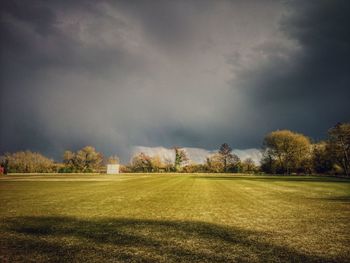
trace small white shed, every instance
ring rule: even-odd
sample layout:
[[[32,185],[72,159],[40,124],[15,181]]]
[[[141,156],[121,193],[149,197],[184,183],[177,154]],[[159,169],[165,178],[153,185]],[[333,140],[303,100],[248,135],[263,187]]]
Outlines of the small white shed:
[[[119,174],[119,170],[120,166],[119,164],[108,164],[107,167],[107,174]]]

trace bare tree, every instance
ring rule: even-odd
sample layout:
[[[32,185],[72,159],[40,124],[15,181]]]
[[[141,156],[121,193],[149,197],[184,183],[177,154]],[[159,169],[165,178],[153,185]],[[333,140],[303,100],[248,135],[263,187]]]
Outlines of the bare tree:
[[[223,143],[220,147],[219,151],[218,152],[219,156],[218,156],[221,161],[223,165],[223,170],[225,173],[229,171],[229,170],[234,171],[237,165],[240,161],[237,155],[236,155],[232,153],[232,149],[227,143]]]

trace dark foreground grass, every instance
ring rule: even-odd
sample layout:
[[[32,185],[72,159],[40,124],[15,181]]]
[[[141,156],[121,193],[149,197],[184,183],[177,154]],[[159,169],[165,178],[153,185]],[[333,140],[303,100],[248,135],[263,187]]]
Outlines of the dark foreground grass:
[[[12,176],[0,179],[1,216],[0,227],[0,261],[65,262],[256,262],[350,262],[350,181],[345,179],[313,177],[267,177],[210,175],[201,174],[197,175],[134,175],[108,176],[88,175],[60,176],[56,175],[38,176]]]

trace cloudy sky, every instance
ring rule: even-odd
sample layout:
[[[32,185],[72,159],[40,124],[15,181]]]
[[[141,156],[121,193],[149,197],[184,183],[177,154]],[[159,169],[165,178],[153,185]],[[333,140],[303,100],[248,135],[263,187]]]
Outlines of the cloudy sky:
[[[59,159],[65,149],[75,150],[86,145],[92,145],[107,155],[116,154],[126,161],[135,147],[170,147],[174,146],[213,149],[226,142],[236,149],[259,148],[264,134],[275,129],[292,129],[317,139],[324,138],[327,129],[339,121],[350,121],[350,0],[277,1],[199,0],[119,1],[27,1],[1,0],[1,21],[0,152],[31,149]]]

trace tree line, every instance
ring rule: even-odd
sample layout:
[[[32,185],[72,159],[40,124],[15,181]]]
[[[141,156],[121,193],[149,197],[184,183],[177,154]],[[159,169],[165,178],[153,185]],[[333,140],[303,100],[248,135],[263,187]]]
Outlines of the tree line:
[[[313,143],[310,139],[302,134],[293,132],[288,130],[281,130],[272,132],[265,136],[263,143],[263,157],[261,161],[261,171],[274,174],[289,174],[293,173],[300,174],[309,174],[313,173],[324,174],[344,174],[349,176],[350,166],[350,123],[338,123],[328,131],[328,136],[327,140]]]
[[[231,148],[226,142],[220,146],[220,148],[218,152],[207,157],[205,164],[197,164],[191,161],[188,156],[186,150],[178,147],[173,148],[175,157],[174,160],[169,159],[163,160],[158,156],[149,156],[141,152],[133,156],[130,164],[123,167],[123,171],[128,172],[182,172],[187,173],[212,172],[217,173],[232,172],[254,172],[255,168],[257,172],[257,167],[251,158],[241,161],[238,156],[233,153]]]
[[[262,148],[263,157],[258,165],[250,158],[242,160],[234,154],[231,147],[226,143],[222,144],[217,152],[208,156],[204,164],[196,164],[190,160],[185,149],[177,147],[173,148],[175,159],[163,159],[159,156],[150,156],[142,152],[133,156],[129,164],[121,165],[121,172],[174,172],[197,173],[201,172],[220,173],[256,173],[279,174],[343,174],[349,176],[350,168],[350,123],[338,123],[328,131],[328,137],[325,141],[314,142],[308,137],[302,134],[288,130],[279,130],[271,132],[264,137]],[[117,155],[106,158],[92,146],[87,146],[77,151],[64,151],[63,160],[60,164],[38,153],[29,151],[24,151],[13,153],[6,153],[0,157],[0,164],[6,172],[15,173],[40,173],[44,172],[75,173],[104,172],[106,164],[119,163]]]

